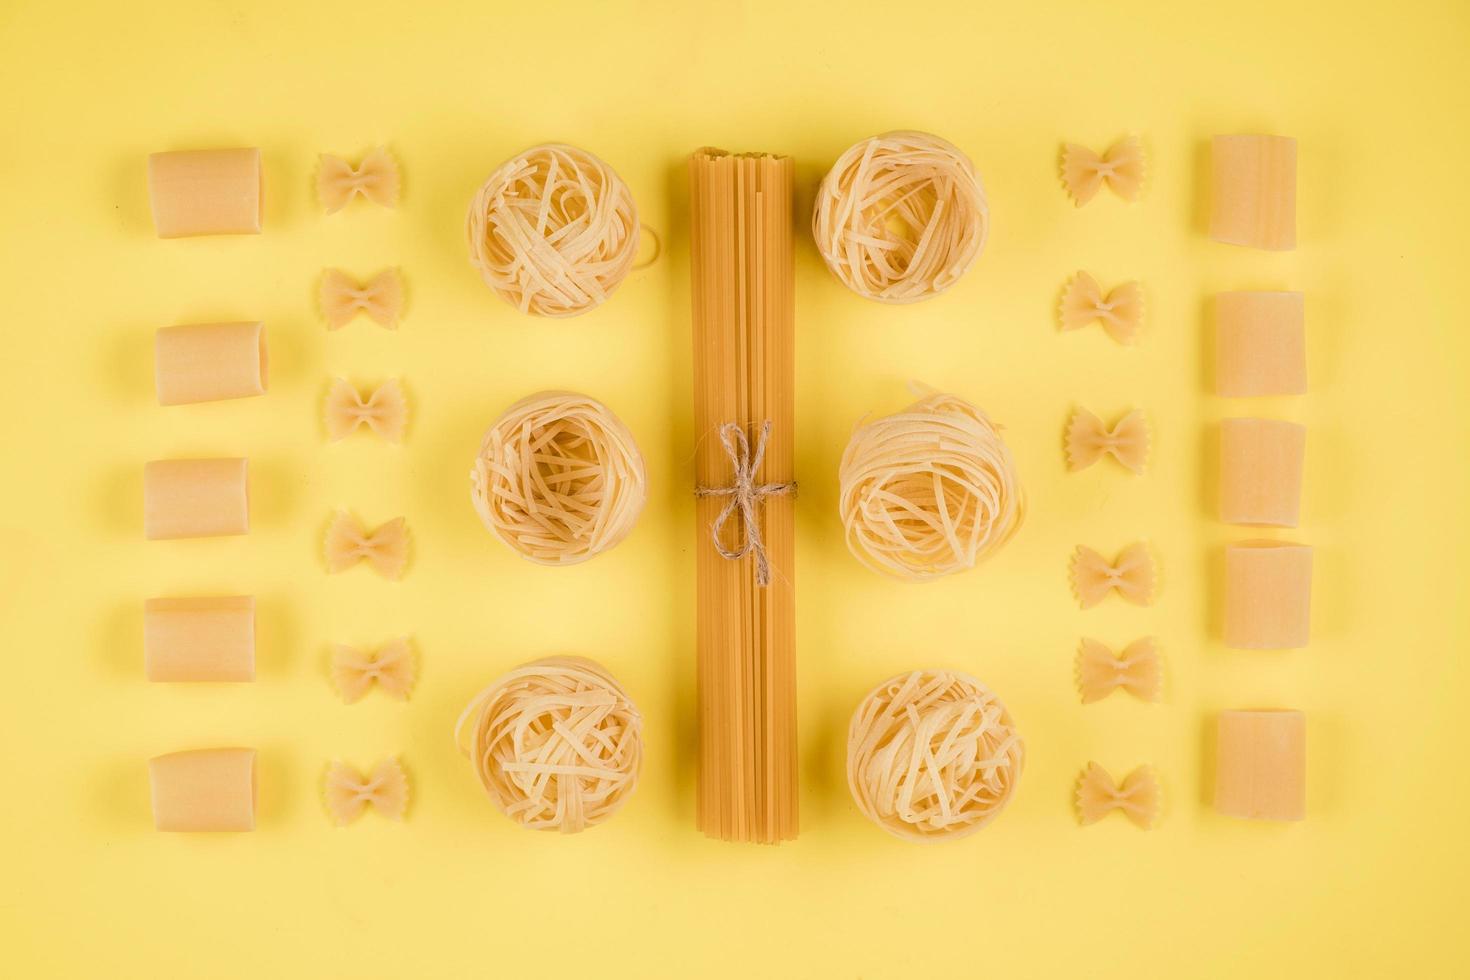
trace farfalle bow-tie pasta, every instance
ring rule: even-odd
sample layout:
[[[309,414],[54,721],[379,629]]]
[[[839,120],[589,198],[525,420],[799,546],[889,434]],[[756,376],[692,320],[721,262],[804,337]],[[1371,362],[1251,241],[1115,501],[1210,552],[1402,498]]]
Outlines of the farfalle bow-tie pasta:
[[[334,647],[331,668],[333,682],[345,702],[350,704],[360,700],[375,683],[385,694],[400,700],[407,699],[416,679],[411,647],[407,637],[398,637],[371,654],[348,645],[339,644]]]
[[[1153,768],[1144,764],[1134,770],[1117,786],[1108,772],[1095,762],[1090,762],[1078,779],[1076,791],[1076,804],[1080,821],[1084,826],[1094,823],[1116,810],[1121,812],[1138,827],[1145,830],[1151,829],[1160,813],[1162,802],[1160,788]]]
[[[340,269],[327,269],[323,274],[319,288],[319,306],[330,330],[338,330],[361,313],[386,329],[396,330],[403,310],[403,284],[399,270],[390,268],[377,273],[364,282],[358,282]]]
[[[1096,321],[1115,342],[1127,345],[1135,342],[1142,326],[1144,313],[1144,295],[1141,285],[1135,281],[1124,282],[1115,287],[1105,295],[1096,279],[1087,272],[1079,271],[1068,282],[1063,292],[1059,309],[1060,329],[1065,332],[1080,329]]]
[[[1162,687],[1162,671],[1156,643],[1151,637],[1132,642],[1117,656],[1105,645],[1091,639],[1082,639],[1076,661],[1076,682],[1084,704],[1101,700],[1120,688],[1144,701],[1158,702]]]
[[[366,778],[351,766],[335,761],[328,768],[325,781],[324,798],[326,806],[334,822],[340,827],[353,821],[367,808],[373,809],[386,818],[401,822],[405,814],[409,800],[409,784],[405,773],[396,759],[390,758],[378,763]]]
[[[324,418],[328,436],[334,442],[347,437],[359,426],[364,426],[386,441],[396,443],[401,441],[407,424],[407,400],[397,379],[390,379],[377,386],[365,399],[352,384],[342,379],[333,382],[325,403]]]
[[[1144,157],[1142,145],[1138,139],[1130,136],[1117,141],[1104,153],[1100,155],[1086,147],[1071,143],[1065,144],[1062,159],[1062,179],[1068,193],[1079,207],[1089,202],[1104,184],[1120,197],[1129,202],[1136,201],[1141,191],[1144,174]]]
[[[395,580],[401,577],[408,560],[409,535],[404,518],[396,518],[369,532],[351,515],[344,512],[337,515],[329,526],[325,537],[325,558],[329,572],[336,573],[351,568],[360,561],[366,561],[384,578]]]
[[[1156,581],[1156,574],[1152,556],[1145,544],[1137,543],[1124,549],[1114,562],[1110,562],[1095,550],[1078,545],[1071,564],[1071,579],[1074,592],[1083,609],[1094,607],[1115,590],[1124,600],[1139,605],[1149,605],[1153,599]]]
[[[340,157],[329,154],[321,154],[318,173],[318,191],[320,202],[328,215],[344,208],[356,194],[384,207],[392,208],[397,206],[400,190],[400,177],[396,160],[383,148],[379,147],[368,153],[356,168]]]
[[[1150,427],[1142,410],[1131,411],[1109,428],[1098,416],[1084,409],[1079,409],[1074,412],[1067,429],[1065,448],[1069,470],[1076,471],[1087,468],[1106,455],[1111,455],[1117,462],[1136,474],[1141,474],[1147,463],[1151,439]]]

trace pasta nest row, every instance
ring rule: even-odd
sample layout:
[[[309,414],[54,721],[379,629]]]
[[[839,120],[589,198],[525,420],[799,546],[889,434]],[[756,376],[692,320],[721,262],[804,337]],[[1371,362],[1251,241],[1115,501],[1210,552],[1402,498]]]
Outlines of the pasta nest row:
[[[470,476],[473,506],[488,530],[528,560],[545,565],[569,565],[584,561],[620,543],[631,531],[646,501],[646,474],[643,459],[629,429],[604,404],[584,395],[562,392],[541,392],[517,402],[487,430]]]

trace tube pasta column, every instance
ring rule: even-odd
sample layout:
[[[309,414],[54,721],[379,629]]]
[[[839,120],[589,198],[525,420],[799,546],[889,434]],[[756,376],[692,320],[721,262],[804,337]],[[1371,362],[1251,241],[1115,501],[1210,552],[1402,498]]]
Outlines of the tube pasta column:
[[[697,629],[700,747],[697,823],[707,835],[727,840],[772,843],[797,835],[797,779],[794,653],[794,382],[793,163],[790,158],[767,154],[733,154],[706,148],[691,157],[691,238],[697,493]]]

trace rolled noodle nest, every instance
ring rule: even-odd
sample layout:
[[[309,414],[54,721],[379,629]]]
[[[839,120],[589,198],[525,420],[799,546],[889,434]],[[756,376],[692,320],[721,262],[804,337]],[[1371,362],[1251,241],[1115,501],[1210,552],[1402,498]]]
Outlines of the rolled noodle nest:
[[[927,133],[899,130],[864,140],[848,149],[825,176],[818,191],[813,218],[813,233],[819,251],[836,277],[860,296],[898,305],[920,301],[948,289],[968,270],[984,248],[988,230],[988,206],[981,180],[968,157],[947,141]]]
[[[944,671],[917,671],[892,677],[870,692],[855,711],[849,729],[847,759],[848,785],[859,810],[889,833],[904,839],[924,841],[962,838],[980,829],[1003,809],[1016,788],[1024,764],[1024,744],[1006,707],[983,684],[966,674]]]
[[[485,527],[525,558],[543,565],[569,565],[584,561],[618,544],[630,533],[647,499],[645,465],[630,431],[608,408],[588,396],[563,392],[541,392],[517,402],[487,430],[471,473],[472,501]]]
[[[641,716],[622,689],[600,665],[580,657],[558,657],[534,661],[509,672],[475,697],[460,716],[455,733],[457,743],[471,761],[481,785],[499,810],[529,829],[574,833],[606,821],[628,798],[636,787],[641,765]]]
[[[899,413],[857,426],[843,455],[839,472],[839,505],[850,551],[871,569],[910,581],[926,581],[973,567],[1009,540],[1022,525],[1027,507],[1011,453],[1000,437],[999,429],[980,409],[954,396],[934,392]]]
[[[576,316],[604,302],[633,268],[639,241],[639,220],[630,189],[604,161],[578,148],[558,144],[536,146],[505,162],[486,181],[471,201],[466,220],[466,233],[471,262],[494,293],[523,312],[554,318]]]

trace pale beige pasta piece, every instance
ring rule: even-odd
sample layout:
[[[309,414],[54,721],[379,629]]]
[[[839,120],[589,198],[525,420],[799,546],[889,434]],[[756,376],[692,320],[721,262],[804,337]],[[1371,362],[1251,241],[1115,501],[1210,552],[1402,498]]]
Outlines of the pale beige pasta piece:
[[[1145,173],[1145,159],[1142,144],[1136,137],[1129,136],[1121,139],[1100,155],[1086,147],[1071,143],[1064,144],[1061,166],[1061,176],[1065,188],[1078,207],[1087,204],[1104,184],[1125,201],[1134,202],[1140,195]]]
[[[1294,710],[1228,710],[1220,713],[1218,721],[1214,804],[1219,813],[1237,818],[1288,821],[1299,821],[1305,818],[1306,748],[1306,719],[1302,712]]]
[[[360,816],[364,809],[372,809],[385,818],[401,822],[406,812],[410,795],[409,785],[406,774],[397,759],[389,758],[378,763],[368,775],[364,776],[351,766],[341,762],[334,762],[329,765],[324,780],[324,803],[334,823],[344,827]]]
[[[1091,639],[1082,639],[1076,659],[1076,682],[1083,704],[1091,703],[1103,699],[1119,688],[1144,701],[1157,702],[1161,697],[1163,674],[1156,642],[1152,637],[1147,637],[1132,642],[1117,656],[1105,645]]]
[[[172,405],[249,397],[265,394],[268,385],[266,340],[262,324],[257,321],[173,326],[159,329],[155,336],[155,379],[159,405]]]
[[[395,581],[401,577],[407,565],[409,548],[409,534],[404,517],[394,518],[369,532],[350,514],[339,511],[328,527],[323,545],[328,572],[335,573],[346,570],[365,560],[380,576]]]
[[[349,704],[360,700],[374,684],[387,695],[399,700],[407,700],[416,679],[412,650],[407,636],[396,638],[370,654],[351,646],[340,644],[334,646],[331,664],[331,677],[343,700]]]
[[[1264,135],[1214,136],[1212,143],[1212,204],[1209,237],[1219,242],[1277,251],[1294,249],[1296,243],[1297,143],[1293,138]]]
[[[1024,767],[1025,747],[1012,716],[996,695],[976,679],[962,673],[939,670],[895,675],[869,692],[852,715],[847,742],[847,773],[850,792],[861,813],[892,835],[915,842],[957,839],[978,831],[998,815],[1015,792]]]
[[[334,380],[326,399],[324,409],[324,419],[329,439],[333,441],[344,439],[360,426],[364,426],[383,440],[394,443],[401,442],[407,425],[408,411],[407,399],[397,379],[386,380],[365,397],[349,382],[341,378]]]
[[[252,831],[255,827],[256,795],[256,750],[249,748],[217,748],[177,752],[155,757],[149,761],[152,807],[156,830],[183,832]]]
[[[397,162],[385,148],[379,147],[369,152],[356,168],[340,157],[328,154],[320,154],[317,181],[319,200],[327,215],[339,211],[357,196],[387,208],[395,208],[399,199],[401,183]]]
[[[1109,773],[1095,762],[1090,762],[1077,780],[1075,799],[1080,824],[1085,826],[1095,823],[1114,811],[1121,812],[1140,829],[1147,830],[1152,829],[1162,809],[1162,796],[1156,773],[1151,766],[1141,765],[1126,776],[1121,784],[1115,784]]]
[[[1225,556],[1224,609],[1224,639],[1228,647],[1239,649],[1289,649],[1307,646],[1310,635],[1310,605],[1312,574],[1312,547],[1283,541],[1257,540],[1227,545]]]
[[[153,153],[148,160],[148,180],[151,208],[158,238],[168,238],[231,234],[259,234],[262,229],[261,191],[262,187],[261,158],[258,147]]]
[[[251,596],[154,598],[145,601],[144,614],[145,674],[150,681],[252,681],[255,677],[255,599]]]
[[[249,530],[248,461],[243,458],[160,460],[147,462],[144,472],[144,528],[147,539],[187,538],[246,534]]]
[[[1123,282],[1104,295],[1096,279],[1088,273],[1079,271],[1068,281],[1061,298],[1059,312],[1060,329],[1065,332],[1080,329],[1096,321],[1114,341],[1126,345],[1135,343],[1142,328],[1144,313],[1144,296],[1142,286],[1136,281]]]
[[[847,149],[825,176],[817,192],[812,227],[817,249],[836,278],[860,296],[886,303],[903,304],[924,300],[951,288],[983,252],[988,233],[989,213],[983,184],[971,160],[953,144],[929,133],[897,130],[864,140]]]
[[[363,282],[358,282],[340,269],[325,269],[320,283],[318,295],[320,308],[329,330],[338,330],[360,314],[387,329],[396,330],[403,312],[404,290],[401,274],[397,269],[390,268],[379,272]]]
[[[1302,395],[1307,389],[1304,296],[1299,292],[1238,291],[1217,294],[1214,301],[1216,334],[1216,394],[1227,397]]]
[[[1299,520],[1306,428],[1293,422],[1261,418],[1232,418],[1221,421],[1220,494],[1220,517],[1223,523],[1258,526],[1297,527]]]
[[[1134,543],[1119,553],[1115,561],[1110,562],[1095,550],[1084,546],[1077,546],[1070,567],[1070,577],[1074,593],[1083,609],[1092,608],[1114,591],[1123,599],[1137,605],[1150,605],[1153,601],[1156,584],[1156,569],[1152,555],[1144,543]]]
[[[1089,467],[1105,456],[1110,455],[1121,465],[1136,474],[1142,473],[1148,461],[1151,439],[1150,428],[1145,414],[1140,410],[1130,411],[1109,428],[1097,415],[1084,409],[1076,409],[1069,423],[1065,440],[1065,450],[1069,470],[1076,471]]]

